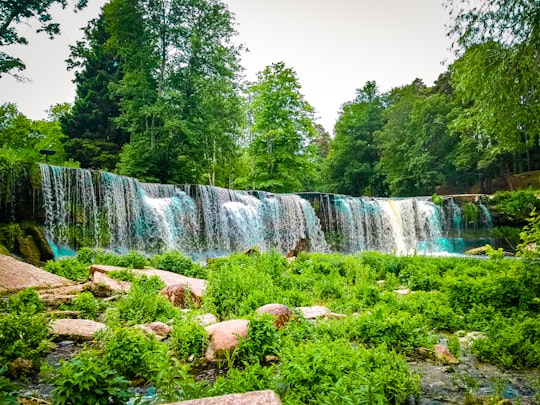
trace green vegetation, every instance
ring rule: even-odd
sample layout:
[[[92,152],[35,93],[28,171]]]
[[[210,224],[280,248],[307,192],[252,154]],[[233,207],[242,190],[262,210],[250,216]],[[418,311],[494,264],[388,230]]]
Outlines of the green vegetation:
[[[106,328],[95,335],[94,341],[50,375],[55,403],[80,403],[88,392],[100,398],[123,401],[130,395],[126,380],[139,380],[155,387],[158,401],[180,400],[260,389],[274,389],[285,404],[334,403],[403,403],[407,397],[420,395],[419,375],[411,373],[406,362],[420,347],[429,350],[444,337],[455,356],[459,356],[461,349],[458,337],[469,331],[482,332],[481,336],[472,343],[471,350],[480,360],[508,368],[539,367],[540,264],[533,260],[506,260],[494,250],[490,259],[440,258],[419,256],[401,257],[373,252],[353,256],[302,253],[291,264],[277,253],[238,255],[213,260],[207,265],[208,285],[201,310],[212,312],[222,320],[243,318],[249,320],[247,338],[215,364],[223,370],[214,382],[195,378],[209,342],[208,333],[198,322],[199,309],[184,314],[158,294],[164,284],[156,277],[136,276],[129,293],[106,305]],[[26,290],[6,300],[0,318],[3,337],[1,366],[6,367],[15,359],[24,355],[38,363],[48,346],[47,331],[42,316],[43,305],[34,290]],[[324,305],[339,315],[308,322],[298,313],[281,329],[276,329],[271,316],[255,314],[258,307],[269,303],[283,303],[290,307]],[[173,328],[168,340],[160,341],[133,325],[156,320],[169,324]],[[81,293],[72,305],[90,316],[104,307],[89,293]],[[190,265],[180,253],[171,252],[150,261],[179,264],[182,269]],[[92,251],[83,248],[74,260],[93,261]],[[399,296],[396,290],[407,288],[414,292]]]

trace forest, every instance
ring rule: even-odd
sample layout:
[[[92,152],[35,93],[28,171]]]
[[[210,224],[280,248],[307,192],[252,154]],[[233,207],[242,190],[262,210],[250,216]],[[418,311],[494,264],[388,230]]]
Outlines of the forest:
[[[525,1],[499,1],[470,9],[460,0],[446,2],[454,25],[447,28],[457,57],[430,87],[420,79],[380,93],[375,79],[359,84],[354,100],[344,100],[332,134],[316,122],[316,112],[302,93],[301,78],[280,60],[262,69],[253,83],[244,81],[240,57],[243,47],[234,41],[236,34],[234,16],[220,0],[112,0],[103,7],[100,16],[88,23],[82,40],[72,45],[66,68],[75,71],[76,97],[74,102],[51,106],[47,120],[30,120],[12,102],[0,106],[0,164],[5,167],[22,162],[45,161],[40,150],[54,150],[55,154],[45,157],[50,164],[105,170],[150,182],[178,184],[205,184],[238,189],[252,189],[279,192],[321,191],[360,196],[402,196],[431,195],[440,187],[455,193],[471,191],[491,193],[497,188],[512,189],[511,175],[540,169],[538,80],[539,9]],[[47,8],[57,2],[67,7],[67,1],[33,1],[20,8],[6,3],[0,6],[0,50],[13,43],[27,43],[17,30],[24,18],[37,18],[45,35],[56,36],[60,27],[54,23]],[[0,74],[16,76],[24,70],[24,62],[2,51],[0,55]],[[494,185],[495,179],[504,179],[503,184]]]

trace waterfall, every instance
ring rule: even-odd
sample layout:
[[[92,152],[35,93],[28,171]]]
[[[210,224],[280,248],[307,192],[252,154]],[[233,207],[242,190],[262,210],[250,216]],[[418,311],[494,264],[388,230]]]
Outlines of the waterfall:
[[[419,252],[452,251],[447,236],[461,228],[459,207],[451,200],[447,200],[445,211],[427,198],[360,198],[341,195],[315,193],[295,194],[277,194],[259,191],[241,191],[203,185],[182,186],[143,183],[131,178],[105,172],[57,167],[41,164],[42,191],[41,202],[46,233],[53,249],[69,248],[73,250],[83,246],[97,247],[122,252],[132,249],[149,254],[178,250],[194,257],[206,257],[226,255],[255,247],[262,251],[275,250],[284,254],[302,244],[310,251],[352,253],[373,250],[404,255]],[[488,214],[484,207],[484,223],[488,224]]]
[[[492,217],[487,208],[480,200],[479,202],[479,207],[481,211],[480,220],[480,221],[484,228],[491,230],[493,226],[493,224]]]

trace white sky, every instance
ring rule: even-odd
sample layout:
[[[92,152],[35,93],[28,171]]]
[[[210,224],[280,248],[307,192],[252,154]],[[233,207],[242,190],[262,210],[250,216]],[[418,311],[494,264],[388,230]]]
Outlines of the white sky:
[[[224,0],[236,17],[239,42],[245,44],[249,50],[243,57],[242,62],[247,80],[254,80],[257,72],[272,63],[281,61],[296,71],[304,96],[317,112],[318,121],[331,133],[342,104],[353,99],[357,88],[361,88],[367,80],[375,80],[382,92],[410,83],[416,78],[421,78],[429,86],[445,69],[443,62],[451,61],[450,41],[445,35],[445,24],[449,20],[440,0]],[[33,35],[30,27],[22,27],[30,41],[30,45],[4,48],[8,52],[21,58],[28,65],[24,75],[32,80],[22,84],[6,74],[0,78],[0,103],[15,102],[22,113],[33,119],[45,118],[47,109],[53,104],[73,101],[75,94],[72,72],[67,72],[64,60],[69,56],[69,46],[82,36],[80,28],[85,26],[88,20],[97,16],[105,0],[89,0],[90,6],[75,15],[70,7],[66,10],[55,9],[54,15],[61,24],[62,35],[51,41],[44,35]]]

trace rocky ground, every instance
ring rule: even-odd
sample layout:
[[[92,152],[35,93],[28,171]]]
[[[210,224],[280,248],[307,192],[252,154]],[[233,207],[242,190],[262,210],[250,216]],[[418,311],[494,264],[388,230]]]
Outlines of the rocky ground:
[[[505,370],[478,361],[470,352],[467,341],[462,341],[461,351],[458,362],[452,361],[445,363],[456,363],[444,365],[444,361],[437,361],[432,353],[425,349],[409,360],[411,372],[419,374],[422,392],[419,404],[425,405],[450,404],[487,404],[489,397],[497,394],[507,400],[499,402],[500,405],[511,403],[532,404],[540,404],[540,378],[538,370]],[[53,287],[62,292],[67,288],[72,288],[71,283],[31,266],[0,254],[0,291],[15,291],[24,287],[35,287],[43,289]],[[56,347],[46,356],[46,362],[56,368],[62,359],[68,359],[82,347],[83,343],[64,337],[56,341]],[[36,378],[28,380],[20,392],[21,396],[49,399],[52,386]],[[304,312],[306,317],[329,316],[340,316],[330,313],[325,307],[307,307]],[[214,380],[217,374],[224,371],[209,366],[198,374],[196,379]],[[145,388],[137,388],[138,393],[144,392]],[[38,404],[41,402],[25,402],[29,404]],[[15,274],[10,278],[6,273]]]

